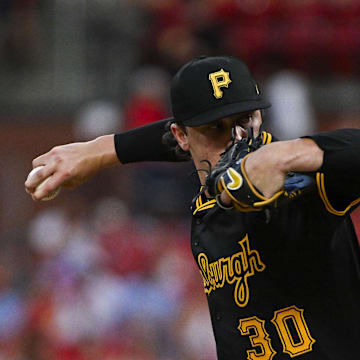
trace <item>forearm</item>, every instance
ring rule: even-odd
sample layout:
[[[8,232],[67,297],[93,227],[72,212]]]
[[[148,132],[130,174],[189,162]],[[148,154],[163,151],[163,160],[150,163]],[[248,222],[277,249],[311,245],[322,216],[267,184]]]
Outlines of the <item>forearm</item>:
[[[245,158],[245,171],[249,180],[265,197],[270,198],[277,192],[283,188],[285,180],[286,174],[291,171],[304,172],[312,172],[317,170],[321,167],[323,160],[323,152],[312,139],[295,139],[295,140],[275,142],[262,147]],[[221,195],[221,201],[226,206],[230,205],[231,199],[224,190]]]
[[[294,140],[274,142],[263,147],[249,155],[245,163],[245,170],[250,181],[265,197],[269,198],[283,188],[285,180],[286,174],[291,171],[298,172],[321,172],[326,174],[329,183],[347,183],[349,188],[353,187],[358,188],[358,181],[360,174],[360,129],[340,129],[333,131],[320,133],[310,136]],[[223,192],[222,199],[225,204],[229,204],[229,200]],[[357,196],[359,191],[351,191]]]
[[[61,186],[70,188],[75,187],[86,181],[101,170],[116,165],[141,161],[176,161],[176,154],[166,146],[162,144],[162,137],[165,131],[166,119],[158,122],[119,134],[102,136],[90,141],[67,144],[55,147],[48,152],[34,159],[32,164],[33,168],[44,166],[34,176],[28,177],[25,183],[25,188],[35,201],[43,198],[52,191]],[[45,186],[37,188],[43,181],[50,177]]]
[[[250,180],[256,188],[262,192],[265,197],[270,197],[282,188],[284,183],[286,174],[291,171],[302,172],[311,172],[316,171],[321,167],[323,160],[323,152],[312,139],[296,139],[293,140],[277,142],[267,145],[259,149],[248,157],[245,166],[245,170]]]
[[[310,172],[317,171],[322,165],[324,152],[319,147],[312,139],[306,138],[275,142],[261,148],[248,157],[245,168],[249,175],[253,172],[261,172],[263,168],[271,170],[280,171],[285,174],[290,171],[305,172]]]
[[[90,153],[89,155],[95,158],[99,165],[99,169],[101,169],[121,164],[121,163],[116,153],[114,138],[114,134],[109,135],[101,136],[87,143],[89,147]]]
[[[34,159],[32,164],[33,168],[42,167],[34,176],[28,177],[25,183],[26,191],[32,196],[34,200],[39,200],[45,197],[47,194],[61,186],[66,187],[74,187],[82,183],[101,170],[120,163],[116,155],[114,143],[114,135],[107,135],[96,138],[93,141],[73,143],[54,147],[48,152]],[[39,184],[50,177],[45,186],[38,188]]]

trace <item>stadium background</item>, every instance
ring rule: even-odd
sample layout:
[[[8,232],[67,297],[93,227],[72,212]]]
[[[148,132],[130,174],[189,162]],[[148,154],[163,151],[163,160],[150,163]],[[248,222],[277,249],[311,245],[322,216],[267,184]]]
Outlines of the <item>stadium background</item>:
[[[176,70],[186,61],[198,55],[231,54],[243,58],[249,65],[264,92],[274,105],[266,115],[267,125],[283,138],[290,138],[313,131],[360,125],[360,3],[356,0],[5,0],[0,3],[0,202],[0,360],[119,360],[215,360],[214,345],[200,276],[191,257],[188,242],[190,220],[189,205],[195,190],[192,168],[188,165],[151,164],[135,165],[108,170],[74,191],[63,191],[55,201],[35,203],[25,194],[23,186],[33,158],[58,144],[90,139],[101,134],[117,132],[169,116],[168,82]],[[353,216],[356,224],[360,225],[358,211]]]

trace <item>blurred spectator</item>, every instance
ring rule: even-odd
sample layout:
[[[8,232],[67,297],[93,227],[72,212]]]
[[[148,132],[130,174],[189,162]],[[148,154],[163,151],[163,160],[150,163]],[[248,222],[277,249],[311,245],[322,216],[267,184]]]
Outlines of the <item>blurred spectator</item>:
[[[123,203],[115,198],[101,199],[101,201],[96,207],[93,221],[97,241],[104,254],[105,260],[105,266],[113,273],[126,277],[127,275],[136,274],[143,276],[149,272],[149,247],[152,243],[149,243],[147,234],[141,231]]]
[[[137,61],[139,51],[138,44],[144,33],[145,26],[143,12],[136,1],[129,0],[111,1],[87,0],[83,5],[84,12],[83,12],[85,24],[84,29],[85,33],[80,35],[86,38],[86,43],[78,44],[80,46],[86,45],[86,62],[84,66],[87,70],[91,86],[95,87],[95,95],[102,97],[111,95],[123,98],[126,94],[127,90],[125,86],[129,73]]]
[[[180,326],[178,339],[179,337],[180,347],[188,360],[216,360],[215,342],[213,336],[210,319],[207,306],[195,296],[194,296],[192,301],[188,303],[179,321]]]
[[[289,70],[285,70],[280,72],[276,73],[269,77],[266,88],[268,98],[272,105],[268,111],[270,116],[270,128],[279,139],[291,139],[313,133],[317,126],[312,106],[310,99],[309,88],[305,78],[298,73]]]
[[[26,320],[24,312],[24,303],[18,291],[14,289],[12,269],[8,261],[2,261],[0,264],[0,344],[9,340],[15,337],[21,332]]]
[[[69,227],[67,221],[67,214],[61,209],[54,208],[52,209],[46,209],[45,211],[41,212],[34,218],[29,227],[29,237],[31,245],[36,252],[45,256],[57,255],[61,249],[65,246],[67,237],[69,234]]]
[[[120,107],[111,102],[98,100],[91,102],[80,108],[77,118],[74,123],[74,135],[77,140],[90,140],[102,135],[120,132],[124,128],[123,121],[123,117]]]
[[[169,77],[161,68],[151,67],[144,67],[139,69],[133,74],[129,80],[129,97],[127,101],[125,112],[126,124],[126,128],[133,128],[163,119],[169,115],[168,102],[168,97]]]
[[[4,54],[7,61],[8,68],[17,71],[27,66],[36,64],[38,58],[40,46],[40,27],[38,21],[38,17],[37,6],[39,6],[39,0],[15,0],[7,2],[6,0],[1,2],[0,9],[2,14],[8,16],[8,28],[5,32]]]
[[[181,66],[195,57],[200,55],[209,53],[209,50],[202,41],[189,27],[177,26],[172,26],[164,30],[159,34],[157,42],[158,57],[161,64],[172,74],[176,72]]]

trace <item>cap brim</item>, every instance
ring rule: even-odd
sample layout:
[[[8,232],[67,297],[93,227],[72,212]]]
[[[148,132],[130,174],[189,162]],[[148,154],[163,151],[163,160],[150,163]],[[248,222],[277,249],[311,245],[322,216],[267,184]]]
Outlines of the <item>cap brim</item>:
[[[210,123],[219,119],[240,113],[269,108],[272,105],[267,101],[262,99],[258,101],[254,100],[235,103],[223,105],[217,108],[214,108],[191,118],[178,122],[182,124],[182,125],[191,127],[204,125]],[[179,121],[176,118],[175,121]]]

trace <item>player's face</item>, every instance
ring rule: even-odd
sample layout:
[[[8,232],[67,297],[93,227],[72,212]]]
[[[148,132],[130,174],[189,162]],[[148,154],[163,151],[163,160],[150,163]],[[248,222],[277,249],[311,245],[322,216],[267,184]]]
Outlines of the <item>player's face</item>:
[[[221,154],[232,141],[232,134],[234,126],[236,125],[236,138],[240,139],[247,136],[246,128],[251,127],[257,132],[261,124],[261,113],[258,109],[257,111],[238,114],[223,118],[217,121],[205,125],[194,127],[186,127],[185,132],[178,128],[176,129],[172,128],[173,133],[182,149],[190,152],[193,160],[197,169],[202,169],[207,166],[201,161],[205,160],[209,161],[213,168],[219,159]],[[201,172],[198,176],[202,177]]]

